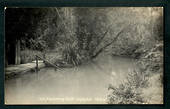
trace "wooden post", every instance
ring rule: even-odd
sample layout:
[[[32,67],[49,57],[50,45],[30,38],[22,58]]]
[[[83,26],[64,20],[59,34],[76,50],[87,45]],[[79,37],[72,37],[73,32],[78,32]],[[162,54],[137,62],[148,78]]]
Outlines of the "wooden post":
[[[38,57],[36,55],[36,71],[38,74]]]

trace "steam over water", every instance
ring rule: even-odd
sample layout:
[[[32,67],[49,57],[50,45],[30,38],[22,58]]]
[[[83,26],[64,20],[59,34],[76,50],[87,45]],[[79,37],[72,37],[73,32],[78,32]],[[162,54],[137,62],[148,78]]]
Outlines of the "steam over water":
[[[130,69],[131,71],[134,67],[134,64],[132,59],[125,58],[119,57],[104,56],[100,56],[92,62],[90,62],[85,64],[77,67],[71,68],[65,68],[61,70],[56,70],[55,72],[54,68],[44,68],[39,71],[38,74],[34,72],[29,72],[23,75],[20,75],[12,79],[8,80],[5,81],[5,103],[8,104],[67,104],[71,103],[75,104],[79,103],[80,104],[103,104],[107,103],[106,96],[107,98],[108,92],[108,88],[109,84],[119,85],[122,81],[124,81],[127,74]]]

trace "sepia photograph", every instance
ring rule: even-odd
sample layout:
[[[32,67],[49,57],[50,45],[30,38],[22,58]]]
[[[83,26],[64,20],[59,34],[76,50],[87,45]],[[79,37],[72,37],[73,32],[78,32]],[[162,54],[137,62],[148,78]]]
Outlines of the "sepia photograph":
[[[164,104],[164,84],[163,79],[164,75],[163,62],[164,36],[163,37],[164,27],[163,7],[45,7],[37,8],[5,7],[5,64],[4,99],[5,105],[21,105],[26,104],[30,105],[35,104],[111,104]]]

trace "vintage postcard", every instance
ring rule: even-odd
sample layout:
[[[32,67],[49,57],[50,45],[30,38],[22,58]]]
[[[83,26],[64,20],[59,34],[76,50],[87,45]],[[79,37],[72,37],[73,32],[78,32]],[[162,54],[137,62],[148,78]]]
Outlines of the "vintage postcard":
[[[59,7],[37,8],[12,8],[6,7],[5,10],[5,98],[5,104],[13,105],[14,104],[97,104],[163,104],[163,31],[163,7]]]

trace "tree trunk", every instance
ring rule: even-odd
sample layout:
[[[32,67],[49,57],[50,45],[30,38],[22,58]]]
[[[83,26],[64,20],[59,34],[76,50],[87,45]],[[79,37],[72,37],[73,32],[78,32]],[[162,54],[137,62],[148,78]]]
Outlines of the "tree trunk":
[[[16,44],[15,49],[15,64],[20,64],[21,63],[20,52],[20,40],[17,40],[15,46]]]
[[[95,53],[96,54],[90,57],[93,58],[94,58],[98,56],[105,48],[109,46],[114,42],[115,42],[120,35],[124,30],[125,29],[121,30],[111,42],[107,44],[102,48]]]

